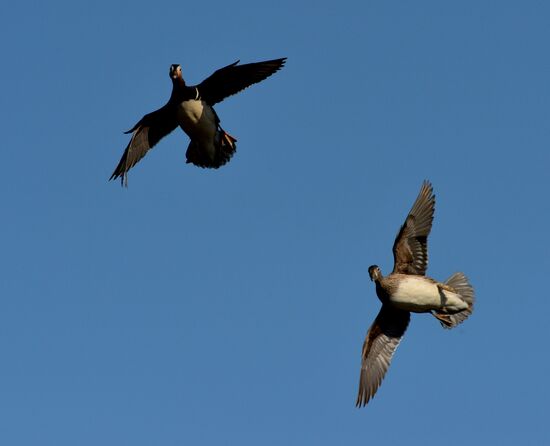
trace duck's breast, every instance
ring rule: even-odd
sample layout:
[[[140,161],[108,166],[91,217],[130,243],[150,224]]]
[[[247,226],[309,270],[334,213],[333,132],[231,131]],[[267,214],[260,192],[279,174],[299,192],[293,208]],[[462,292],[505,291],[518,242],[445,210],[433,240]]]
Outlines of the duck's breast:
[[[422,276],[407,276],[403,275],[398,280],[394,291],[390,296],[391,303],[398,308],[409,311],[418,312],[424,312],[441,308],[443,295],[436,282]]]
[[[193,138],[213,140],[217,127],[217,122],[215,113],[211,106],[201,100],[188,100],[183,102],[178,106],[177,115],[178,122],[181,128],[193,139]]]

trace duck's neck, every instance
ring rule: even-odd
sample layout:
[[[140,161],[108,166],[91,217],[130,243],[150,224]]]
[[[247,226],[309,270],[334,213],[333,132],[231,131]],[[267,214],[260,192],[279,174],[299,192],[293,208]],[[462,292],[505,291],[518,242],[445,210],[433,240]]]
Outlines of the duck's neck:
[[[374,279],[375,285],[376,293],[379,299],[382,303],[386,303],[388,299],[388,295],[386,290],[382,285],[381,280],[382,282],[383,278],[381,275],[375,280]]]
[[[174,85],[172,86],[180,88],[181,87],[185,87],[186,85],[186,84],[183,78],[179,77],[172,80]]]
[[[174,78],[176,79],[172,79],[173,85],[173,87],[171,95],[170,100],[176,100],[180,93],[186,86],[185,82],[183,78]]]

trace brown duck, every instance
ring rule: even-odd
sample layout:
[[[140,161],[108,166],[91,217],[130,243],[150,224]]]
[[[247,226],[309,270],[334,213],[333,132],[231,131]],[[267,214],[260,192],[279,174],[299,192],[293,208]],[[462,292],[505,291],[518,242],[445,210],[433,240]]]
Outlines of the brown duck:
[[[198,85],[188,86],[183,78],[181,66],[177,64],[170,65],[169,75],[172,81],[172,93],[167,103],[159,109],[144,116],[133,128],[126,132],[132,134],[130,141],[110,179],[121,178],[122,185],[127,182],[127,173],[136,164],[163,138],[179,126],[189,136],[190,141],[186,154],[187,162],[203,168],[218,168],[227,163],[236,151],[236,139],[222,129],[213,105],[270,76],[284,65],[286,58],[239,65],[239,61],[218,70]]]
[[[425,276],[428,260],[427,239],[431,229],[434,214],[435,198],[431,184],[425,181],[415,202],[404,223],[398,233],[393,246],[394,266],[392,273],[385,277],[377,265],[370,266],[368,270],[371,280],[375,282],[377,295],[382,303],[382,308],[369,330],[363,345],[359,389],[356,403],[358,407],[366,405],[375,394],[390,364],[392,357],[406,330],[410,319],[410,312],[421,313],[430,313],[438,319],[443,327],[450,329],[462,322],[473,312],[474,291],[466,276],[460,272],[453,274],[446,282],[442,283]]]

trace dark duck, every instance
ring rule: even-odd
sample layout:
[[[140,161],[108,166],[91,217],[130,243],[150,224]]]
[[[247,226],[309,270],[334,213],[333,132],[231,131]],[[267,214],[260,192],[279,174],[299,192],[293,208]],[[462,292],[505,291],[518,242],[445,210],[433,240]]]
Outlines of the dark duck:
[[[154,147],[160,140],[179,126],[189,137],[190,141],[186,154],[187,162],[203,168],[218,168],[228,162],[236,151],[236,139],[220,127],[220,120],[212,106],[254,84],[262,81],[273,74],[284,66],[286,58],[265,61],[240,65],[238,61],[218,70],[199,84],[189,87],[183,78],[181,65],[175,64],[170,66],[169,75],[172,81],[172,93],[167,103],[159,109],[142,117],[134,127],[125,133],[132,133],[131,139],[110,179],[120,178],[122,184],[127,184],[127,172],[140,161],[150,149]]]

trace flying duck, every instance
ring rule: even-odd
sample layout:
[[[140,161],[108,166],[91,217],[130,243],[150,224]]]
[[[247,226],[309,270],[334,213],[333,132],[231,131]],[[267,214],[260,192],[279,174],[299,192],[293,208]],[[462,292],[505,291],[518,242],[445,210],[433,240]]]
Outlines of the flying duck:
[[[169,75],[172,81],[172,93],[167,103],[159,109],[142,117],[134,127],[125,133],[132,135],[122,157],[109,180],[121,178],[121,184],[127,184],[127,173],[136,164],[164,137],[173,131],[178,125],[189,136],[190,141],[186,154],[187,162],[203,168],[218,168],[228,162],[236,150],[236,139],[221,128],[219,118],[212,106],[254,84],[262,81],[280,69],[284,65],[286,58],[266,61],[239,65],[240,60],[216,71],[198,85],[188,86],[183,78],[181,66],[177,64],[170,65]]]
[[[428,181],[424,181],[419,194],[397,236],[393,245],[394,265],[392,273],[384,277],[378,265],[371,265],[368,270],[371,281],[375,282],[377,296],[383,305],[369,330],[363,345],[359,387],[356,403],[357,408],[366,405],[375,394],[382,381],[391,361],[392,357],[406,330],[410,319],[410,312],[421,313],[430,313],[437,318],[443,327],[449,329],[464,321],[473,311],[474,291],[466,276],[460,272],[455,273],[446,281],[442,283],[425,276],[428,262],[427,239],[431,229],[434,214],[435,198],[432,187]]]

